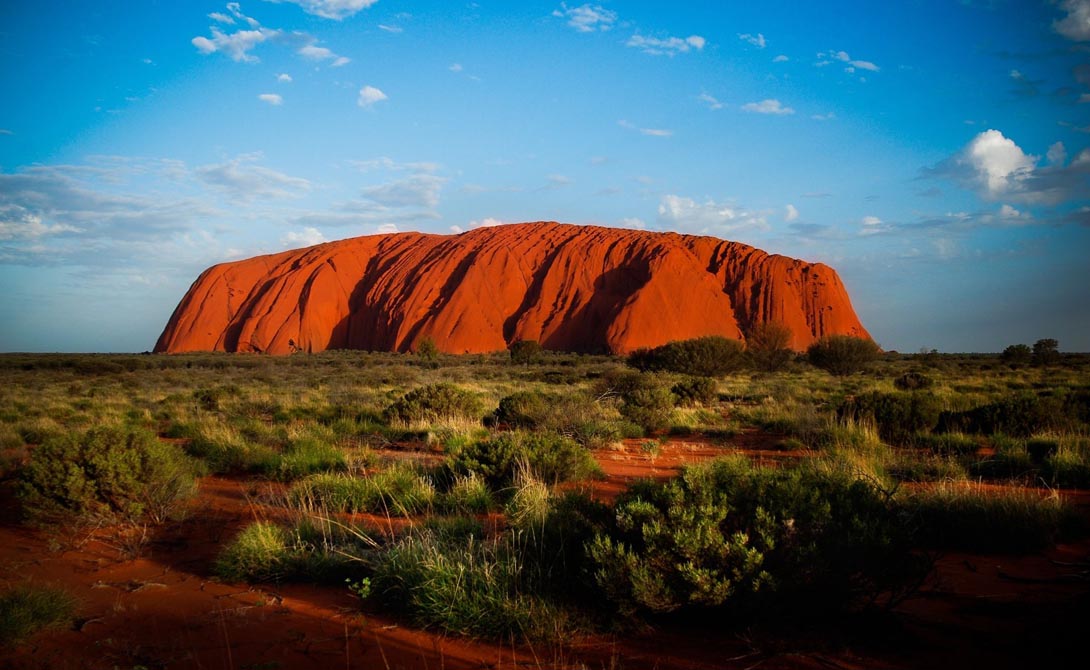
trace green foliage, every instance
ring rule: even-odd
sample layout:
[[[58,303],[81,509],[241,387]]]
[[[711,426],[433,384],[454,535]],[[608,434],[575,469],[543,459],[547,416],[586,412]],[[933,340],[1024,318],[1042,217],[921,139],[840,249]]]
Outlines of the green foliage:
[[[861,422],[873,422],[881,438],[889,443],[900,446],[908,444],[916,433],[931,431],[937,423],[942,410],[941,400],[932,394],[924,393],[884,393],[876,391],[852,397],[844,402],[838,410],[838,418]]]
[[[468,445],[449,460],[449,468],[458,475],[480,477],[494,492],[512,487],[521,469],[526,476],[543,481],[553,483],[589,477],[598,471],[597,465],[588,451],[573,440],[556,434],[544,433],[508,432]]]
[[[290,441],[282,453],[265,461],[263,465],[267,475],[278,479],[289,481],[320,472],[343,470],[346,466],[345,456],[343,451],[325,441],[315,437],[306,437]]]
[[[432,338],[425,337],[416,342],[414,349],[415,354],[423,361],[432,362],[436,360],[440,352],[438,347]]]
[[[268,521],[250,523],[222,551],[213,568],[215,575],[228,582],[278,582],[296,580],[335,583],[344,580],[354,562],[347,555],[360,552],[363,542],[358,534],[343,532],[335,533],[330,527],[318,528],[305,519],[294,528],[287,528]]]
[[[335,511],[350,512],[364,512],[395,516],[410,516],[427,511],[435,501],[436,495],[434,485],[409,464],[399,464],[365,477],[335,473],[315,475],[297,482],[289,491],[289,500],[296,504],[313,505]]]
[[[686,406],[709,405],[717,399],[717,385],[714,379],[703,377],[690,377],[679,381],[670,390],[676,398],[678,404]]]
[[[290,557],[288,533],[280,526],[271,522],[255,522],[245,527],[223,551],[215,564],[214,571],[220,577],[231,582],[254,581],[272,581],[282,578],[286,573]]]
[[[467,476],[457,477],[450,488],[442,497],[442,504],[445,509],[459,513],[484,514],[494,509],[496,502],[491,490],[485,480],[474,473]]]
[[[1026,437],[1045,430],[1071,428],[1078,419],[1079,410],[1075,396],[1068,397],[1057,394],[1037,394],[1030,392],[1019,392],[970,410],[957,412],[944,412],[940,415],[937,428],[941,432],[959,432],[977,434],[1001,434],[1018,437]]]
[[[448,383],[438,383],[420,387],[407,393],[385,410],[382,417],[389,423],[398,423],[406,425],[417,423],[431,424],[454,421],[479,421],[484,411],[480,400],[475,394]]]
[[[1032,361],[1034,365],[1043,366],[1055,364],[1060,360],[1060,355],[1058,349],[1058,343],[1056,339],[1047,338],[1037,340],[1034,344],[1032,350]]]
[[[1030,362],[1032,357],[1032,351],[1028,345],[1022,344],[1016,344],[1006,347],[1000,355],[1001,360],[1006,363],[1013,366],[1024,365]]]
[[[552,410],[561,399],[560,394],[546,394],[530,391],[520,391],[510,395],[503,397],[493,415],[496,422],[515,428],[534,429],[541,424],[547,424]]]
[[[648,388],[637,389],[625,395],[620,410],[621,415],[626,419],[648,431],[657,431],[668,427],[672,422],[674,415],[674,396],[666,386],[656,386]]]
[[[519,340],[512,343],[509,348],[511,363],[525,365],[537,362],[540,357],[543,350],[541,346],[537,341],[531,340]]]
[[[675,341],[650,349],[644,349],[631,353],[627,359],[627,364],[642,371],[666,371],[695,376],[718,377],[741,369],[745,363],[744,346],[740,341],[718,336],[707,336],[688,340]]]
[[[811,364],[836,376],[847,376],[862,370],[878,359],[880,352],[878,345],[870,339],[843,335],[826,335],[807,348],[807,358]]]
[[[911,391],[924,390],[932,387],[934,383],[932,378],[922,373],[915,371],[909,371],[894,379],[894,387],[899,390],[906,391]]]
[[[1034,490],[997,491],[968,483],[953,483],[921,489],[903,498],[900,503],[918,528],[918,540],[926,546],[947,550],[961,550],[979,552],[1026,553],[1042,549],[1078,531],[1080,518],[1076,510],[1057,495],[1043,495]]]
[[[27,584],[13,588],[0,595],[0,647],[17,645],[39,631],[44,629],[65,627],[71,623],[76,605],[75,599],[66,591],[60,588]]]
[[[33,450],[29,463],[22,469],[19,493],[25,511],[30,518],[43,522],[100,517],[134,520],[149,518],[154,521],[162,521],[178,509],[196,490],[195,465],[174,446],[162,443],[152,434],[141,431],[128,431],[113,427],[93,428],[85,433],[52,438]]]
[[[870,483],[841,473],[811,469],[769,470],[755,468],[745,459],[725,459],[703,466],[687,468],[681,478],[665,484],[642,483],[632,486],[615,504],[617,532],[597,535],[587,550],[594,561],[596,581],[622,613],[658,612],[741,603],[773,602],[774,596],[791,606],[835,607],[877,597],[881,593],[892,593],[918,575],[920,568],[909,552],[908,536],[887,496]]]
[[[793,351],[789,348],[792,337],[792,330],[784,324],[773,322],[763,322],[754,326],[747,335],[745,347],[747,355],[751,363],[756,369],[767,372],[775,372],[784,368],[794,355]]]

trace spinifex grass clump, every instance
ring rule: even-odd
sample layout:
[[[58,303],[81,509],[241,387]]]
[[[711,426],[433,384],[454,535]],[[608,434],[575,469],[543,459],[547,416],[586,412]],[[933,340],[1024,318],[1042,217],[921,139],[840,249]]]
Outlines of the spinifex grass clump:
[[[479,422],[484,413],[483,404],[475,394],[448,383],[439,383],[421,387],[407,393],[386,409],[383,415],[387,422],[405,425],[434,424],[466,422]]]
[[[529,477],[550,483],[586,478],[597,474],[600,470],[588,451],[573,440],[559,435],[549,433],[516,431],[504,433],[466,446],[450,458],[448,468],[458,476],[475,476],[484,481],[492,490],[500,492],[511,487],[515,482],[517,473],[521,468]]]
[[[145,518],[158,522],[173,514],[196,491],[195,464],[173,445],[163,443],[150,433],[106,427],[93,429],[83,434],[51,438],[32,451],[30,462],[21,471],[20,495],[26,515],[37,521],[76,520],[92,518],[107,518],[134,521]]]
[[[242,582],[316,581],[327,583],[342,583],[359,564],[352,556],[362,553],[374,543],[367,535],[358,530],[322,517],[315,519],[304,517],[291,528],[267,521],[252,523],[244,528],[224,549],[215,563],[214,570],[217,576],[227,581]]]
[[[410,464],[405,463],[395,465],[367,476],[361,476],[337,473],[319,474],[299,481],[289,490],[288,499],[296,504],[308,504],[335,511],[348,512],[364,512],[395,516],[410,516],[428,511],[436,499],[435,487],[429,479]]]
[[[0,595],[0,647],[18,644],[42,629],[64,627],[72,621],[76,601],[70,594],[62,589],[54,587],[28,584],[14,588]]]

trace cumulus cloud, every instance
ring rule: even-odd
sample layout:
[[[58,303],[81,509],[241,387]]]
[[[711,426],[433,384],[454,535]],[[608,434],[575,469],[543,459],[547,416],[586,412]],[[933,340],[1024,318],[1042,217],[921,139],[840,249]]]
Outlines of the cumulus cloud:
[[[357,101],[358,106],[365,108],[369,108],[377,102],[388,100],[388,96],[384,92],[377,88],[369,85],[360,88]]]
[[[857,69],[875,72],[880,71],[880,67],[872,62],[864,60],[854,59],[845,51],[839,50],[840,51],[820,52],[817,55],[818,60],[814,65],[820,67],[832,64],[834,62],[838,61],[846,64],[845,71],[849,72],[853,72]]]
[[[281,238],[281,245],[288,248],[308,247],[323,243],[328,241],[320,231],[314,227],[306,227],[299,231],[290,231]]]
[[[639,229],[640,230],[646,229],[647,225],[645,221],[637,217],[624,217],[620,222],[622,227],[627,228]]]
[[[265,93],[257,96],[259,100],[273,106],[280,106],[283,102],[283,98],[279,94]]]
[[[285,73],[277,74],[277,81],[283,83],[290,83],[294,80],[289,74]]]
[[[374,5],[378,0],[266,0],[275,3],[288,3],[300,6],[306,13],[328,19],[339,20],[352,16],[362,10]]]
[[[731,204],[719,203],[709,198],[702,202],[698,202],[694,199],[671,194],[662,196],[658,209],[658,221],[665,227],[686,231],[704,233],[712,232],[725,233],[746,229],[767,229],[768,225],[764,215],[739,208]]]
[[[715,110],[723,108],[724,104],[714,97],[707,93],[701,93],[697,99],[701,102],[707,104],[710,109]]]
[[[234,199],[246,202],[258,199],[299,197],[310,191],[313,185],[306,179],[290,176],[284,173],[256,164],[261,158],[261,154],[245,154],[225,162],[198,167],[195,171],[196,177],[210,187],[221,192]]]
[[[1067,13],[1063,18],[1054,22],[1053,27],[1059,34],[1073,41],[1085,41],[1090,40],[1090,0],[1062,0],[1060,6]]]
[[[626,46],[639,49],[645,53],[652,55],[665,55],[671,57],[681,53],[686,53],[694,49],[699,51],[703,49],[706,43],[706,39],[698,35],[693,35],[686,38],[673,37],[661,38],[646,37],[636,33],[626,42]]]
[[[49,237],[66,233],[77,233],[84,232],[80,228],[64,223],[44,224],[40,215],[31,213],[21,206],[9,206],[6,211],[0,211],[0,241],[23,240],[38,240],[44,237]]]
[[[228,55],[233,61],[253,63],[260,62],[257,57],[249,53],[258,45],[280,35],[279,31],[262,28],[251,30],[241,30],[227,35],[216,27],[211,27],[211,38],[202,36],[194,37],[191,42],[201,54],[207,55],[218,52]]]
[[[780,54],[773,58],[773,62],[776,63],[780,63],[789,61],[789,59],[786,55]]]
[[[617,20],[617,13],[597,5],[585,4],[578,7],[568,7],[565,3],[561,3],[560,9],[554,10],[552,16],[560,18],[567,18],[569,26],[580,32],[609,31]]]
[[[416,207],[432,209],[439,204],[441,188],[449,179],[429,173],[416,173],[405,178],[363,188],[362,193],[367,199],[388,207]]]
[[[763,50],[766,46],[766,40],[762,33],[754,35],[746,33],[744,34],[738,34],[739,39],[749,44]]]
[[[787,204],[785,208],[785,212],[784,219],[785,222],[791,222],[797,220],[799,217],[799,212],[797,208],[792,204]]]
[[[643,135],[658,137],[669,137],[673,135],[673,131],[668,129],[660,129],[640,127],[624,119],[618,121],[618,125],[626,129],[636,131]]]
[[[300,56],[312,61],[322,61],[329,60],[331,67],[340,67],[350,62],[349,58],[337,54],[328,48],[319,46],[313,40],[298,49],[297,52]]]
[[[1083,149],[1066,166],[1067,150],[1061,143],[1053,144],[1049,149],[1047,165],[1041,165],[1039,156],[1028,154],[1012,140],[1004,136],[1000,131],[992,129],[977,134],[963,150],[934,166],[923,170],[924,176],[944,177],[955,181],[965,188],[975,191],[986,200],[1000,200],[1042,205],[1056,205],[1066,202],[1085,200],[1090,188],[1090,149]]]
[[[468,229],[473,229],[499,226],[504,225],[504,221],[492,217],[488,217],[483,219],[470,221],[467,225]]]
[[[452,63],[448,68],[449,71],[456,73],[462,72],[464,68],[460,63]]]
[[[835,113],[831,112],[820,114],[813,114],[810,118],[814,120],[821,121],[826,121],[835,119],[836,117]]]
[[[759,102],[754,102],[748,103],[742,106],[743,110],[749,112],[772,115],[788,115],[796,113],[793,108],[783,106],[779,100],[775,99],[766,99]]]

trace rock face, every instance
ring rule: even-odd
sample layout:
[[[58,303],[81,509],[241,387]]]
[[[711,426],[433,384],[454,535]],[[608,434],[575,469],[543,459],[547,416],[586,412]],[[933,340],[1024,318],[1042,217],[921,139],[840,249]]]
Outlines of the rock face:
[[[201,274],[178,305],[154,348],[158,352],[218,351],[284,354],[299,350],[353,349],[408,352],[428,337],[443,351],[454,353],[502,351],[516,340],[535,340],[550,350],[626,353],[638,348],[707,335],[742,339],[749,328],[766,320],[784,323],[793,331],[792,348],[802,349],[824,334],[844,334],[869,337],[853,310],[844,286],[833,269],[767,253],[746,245],[708,237],[550,223],[526,223],[479,229],[457,235],[402,233],[361,237],[213,266]]]

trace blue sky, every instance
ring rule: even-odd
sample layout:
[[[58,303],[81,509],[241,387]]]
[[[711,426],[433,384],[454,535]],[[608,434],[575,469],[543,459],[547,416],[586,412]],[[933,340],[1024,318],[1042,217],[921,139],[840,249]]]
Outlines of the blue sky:
[[[711,235],[834,266],[845,280],[859,316],[881,346],[895,350],[996,351],[1009,344],[1053,336],[1064,349],[1090,352],[1090,0],[1043,2],[634,2],[315,0],[220,2],[42,2],[0,3],[0,351],[139,351],[149,349],[190,283],[209,264],[336,239],[397,230],[447,233],[500,222],[551,220]]]

